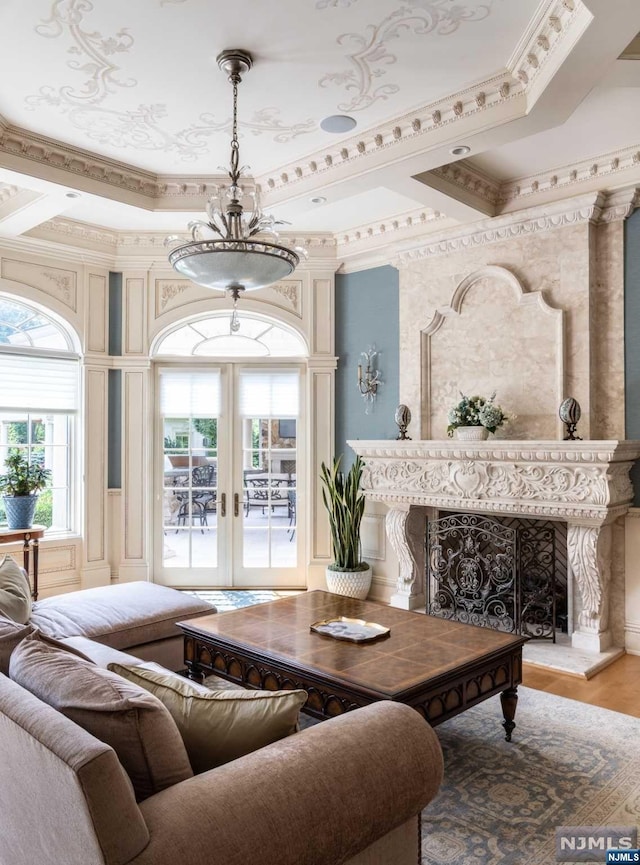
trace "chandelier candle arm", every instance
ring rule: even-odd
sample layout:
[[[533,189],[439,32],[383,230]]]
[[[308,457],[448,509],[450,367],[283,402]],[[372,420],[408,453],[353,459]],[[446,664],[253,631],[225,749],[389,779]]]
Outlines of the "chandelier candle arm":
[[[227,74],[233,89],[233,113],[229,168],[227,172],[230,182],[216,187],[206,206],[208,221],[196,220],[189,223],[192,240],[185,243],[175,236],[167,238],[165,244],[172,247],[168,261],[179,274],[206,288],[231,292],[235,301],[241,292],[267,287],[289,276],[299,264],[301,255],[306,257],[306,250],[299,247],[292,248],[280,242],[274,226],[286,224],[261,211],[259,189],[245,190],[239,182],[247,167],[240,167],[237,112],[238,88],[244,74],[251,69],[254,61],[248,52],[238,49],[224,51],[216,57],[219,68]],[[268,242],[261,235],[270,237]]]

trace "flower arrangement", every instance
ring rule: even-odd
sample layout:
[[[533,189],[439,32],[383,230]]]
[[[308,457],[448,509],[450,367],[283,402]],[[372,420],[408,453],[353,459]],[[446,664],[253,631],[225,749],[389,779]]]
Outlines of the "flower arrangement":
[[[451,438],[455,429],[462,426],[482,426],[492,433],[499,427],[509,420],[508,416],[499,405],[494,404],[495,392],[488,398],[476,395],[469,397],[461,393],[462,398],[458,404],[449,410],[447,433]]]

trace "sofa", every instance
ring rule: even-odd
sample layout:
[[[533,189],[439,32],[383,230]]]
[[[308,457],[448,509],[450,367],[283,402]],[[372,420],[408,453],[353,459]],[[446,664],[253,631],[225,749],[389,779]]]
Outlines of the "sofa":
[[[187,776],[140,800],[114,749],[18,682],[0,674],[0,810],[4,830],[0,834],[0,864],[5,865],[201,865],[242,865],[254,861],[267,865],[384,865],[415,865],[419,855],[419,814],[437,792],[442,776],[442,756],[436,736],[419,714],[404,705],[382,702],[302,730],[214,768]],[[155,655],[176,668],[173,630],[166,626],[171,589],[126,584],[47,599],[35,605],[32,620],[55,645],[43,652],[84,655],[77,663],[87,669],[119,663],[155,667],[142,661]],[[10,674],[20,681],[21,667],[17,657],[28,657],[29,643],[41,640],[36,631],[17,644],[10,659]],[[152,595],[159,602],[154,615],[143,605]],[[186,596],[176,591],[175,603],[180,610]],[[60,676],[68,688],[72,672]],[[106,611],[113,615],[111,632]]]

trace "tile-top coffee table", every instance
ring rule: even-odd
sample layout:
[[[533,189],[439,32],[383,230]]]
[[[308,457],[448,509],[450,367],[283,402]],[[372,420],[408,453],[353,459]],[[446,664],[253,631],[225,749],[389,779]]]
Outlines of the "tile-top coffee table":
[[[372,602],[360,601],[320,591],[313,591],[234,611],[195,618],[178,624],[185,636],[185,661],[190,677],[200,680],[212,672],[246,687],[268,689],[302,688],[309,693],[304,712],[323,720],[383,699],[406,703],[421,713],[433,726],[500,692],[507,741],[511,740],[517,701],[517,686],[521,681],[521,660],[524,637],[449,621]],[[388,638],[360,644],[342,641],[309,631],[312,623],[341,616],[373,622],[391,629]]]

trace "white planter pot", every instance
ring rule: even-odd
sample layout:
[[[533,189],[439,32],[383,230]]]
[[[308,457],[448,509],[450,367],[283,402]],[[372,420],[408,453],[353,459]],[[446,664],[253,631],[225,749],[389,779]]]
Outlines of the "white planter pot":
[[[369,565],[366,570],[354,571],[346,571],[334,570],[328,567],[326,569],[326,579],[328,590],[333,593],[350,597],[362,600],[366,599],[370,589],[372,578],[372,571]]]
[[[476,441],[487,440],[489,432],[485,426],[462,426],[456,428],[456,439],[464,441]]]

